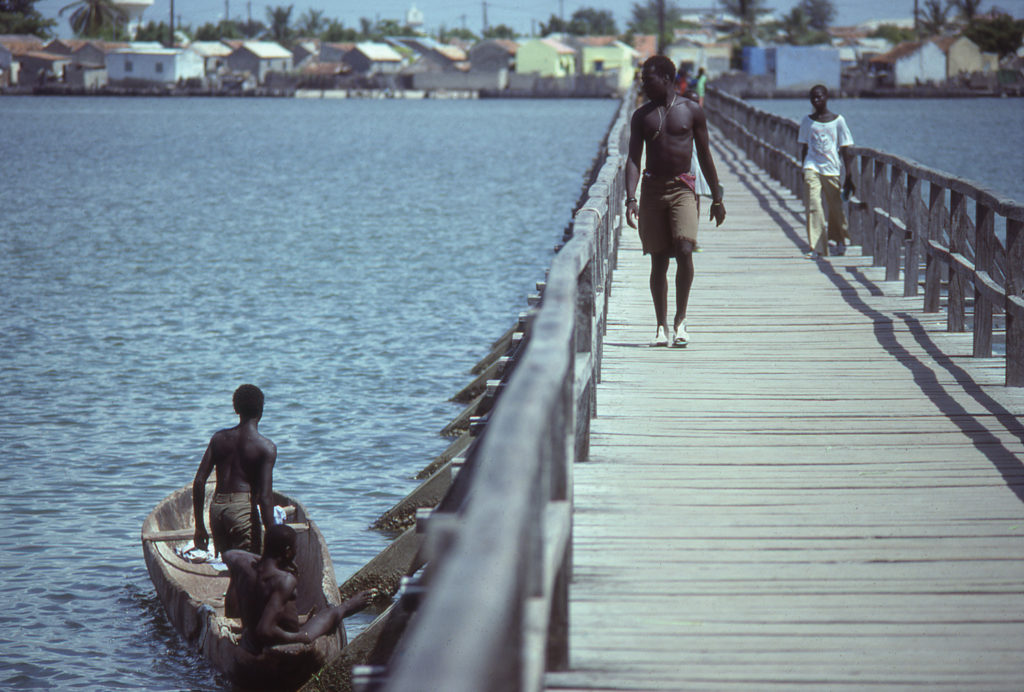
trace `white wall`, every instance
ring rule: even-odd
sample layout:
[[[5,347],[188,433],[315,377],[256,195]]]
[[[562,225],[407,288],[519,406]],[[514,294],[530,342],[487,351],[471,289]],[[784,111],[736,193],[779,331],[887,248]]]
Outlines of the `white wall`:
[[[142,52],[115,52],[107,55],[107,70],[110,81],[135,80],[169,84],[176,83],[179,79],[200,78],[204,76],[203,59],[193,51],[186,50],[182,51]]]
[[[894,67],[895,84],[900,85],[912,85],[919,81],[923,83],[930,81],[938,83],[944,82],[946,78],[946,58],[941,49],[929,40],[923,44],[919,50],[898,60]]]

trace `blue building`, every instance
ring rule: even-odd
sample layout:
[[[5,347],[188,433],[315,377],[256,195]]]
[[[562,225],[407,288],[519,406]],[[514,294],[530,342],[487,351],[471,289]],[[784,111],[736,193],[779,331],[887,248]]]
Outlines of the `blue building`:
[[[801,46],[777,45],[762,47],[744,47],[742,55],[742,64],[744,72],[751,75],[770,75],[775,89],[791,91],[805,90],[817,84],[823,84],[831,90],[838,90],[840,86],[841,70],[839,49],[828,45]]]

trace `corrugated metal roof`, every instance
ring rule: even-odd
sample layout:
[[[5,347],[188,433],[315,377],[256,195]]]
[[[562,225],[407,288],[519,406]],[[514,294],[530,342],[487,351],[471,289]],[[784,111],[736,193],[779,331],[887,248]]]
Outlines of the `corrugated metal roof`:
[[[261,59],[274,59],[293,58],[292,53],[279,44],[274,42],[262,41],[247,41],[243,43],[243,47],[248,50]]]
[[[172,48],[166,48],[157,42],[136,42],[112,51],[114,53],[144,55],[175,55],[180,53],[182,49]]]
[[[540,41],[552,47],[560,54],[575,54],[575,50],[561,42],[551,38],[541,38]]]
[[[204,57],[223,57],[229,55],[232,51],[231,47],[219,41],[194,41],[188,46],[200,55]]]
[[[466,61],[467,57],[466,52],[456,46],[446,45],[439,45],[436,51],[454,62]]]
[[[401,55],[387,44],[371,42],[362,42],[356,44],[355,49],[362,53],[371,60],[375,62],[400,62],[402,58]]]

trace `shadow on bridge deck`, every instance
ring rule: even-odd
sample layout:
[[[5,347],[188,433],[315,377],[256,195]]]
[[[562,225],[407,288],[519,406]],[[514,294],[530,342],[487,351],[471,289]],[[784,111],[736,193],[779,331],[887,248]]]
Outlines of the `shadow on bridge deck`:
[[[922,313],[920,298],[902,298],[902,284],[884,281],[884,271],[856,252],[816,262],[804,260],[802,203],[747,161],[743,154],[713,134],[729,217],[719,230],[703,221],[689,311],[691,345],[686,349],[648,348],[655,324],[647,282],[648,263],[631,228],[625,229],[612,291],[589,461],[574,465],[574,576],[570,591],[570,671],[547,674],[548,690],[701,690],[897,688],[1015,690],[1024,688],[1024,438],[1022,392],[1003,386],[1003,359],[971,358],[971,334],[947,333],[943,315]]]

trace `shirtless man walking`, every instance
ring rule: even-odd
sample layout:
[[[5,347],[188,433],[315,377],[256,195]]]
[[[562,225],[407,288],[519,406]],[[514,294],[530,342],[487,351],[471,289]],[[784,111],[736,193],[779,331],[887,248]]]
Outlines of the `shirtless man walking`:
[[[286,643],[298,643],[309,644],[319,637],[340,628],[343,647],[346,640],[342,619],[365,608],[371,602],[371,592],[363,591],[341,604],[313,614],[302,624],[296,608],[298,572],[294,562],[296,555],[296,533],[290,526],[279,524],[268,529],[262,556],[241,550],[230,550],[223,555],[229,569],[232,587],[237,595],[243,627],[242,646],[257,656],[264,647]]]
[[[218,431],[212,436],[193,481],[193,500],[195,520],[194,544],[198,549],[207,549],[209,539],[204,520],[205,484],[212,470],[216,467],[216,488],[210,510],[210,520],[215,552],[222,554],[227,550],[237,548],[258,553],[260,549],[260,525],[256,511],[257,505],[262,515],[262,523],[268,530],[273,524],[273,502],[272,473],[277,451],[273,442],[258,432],[258,425],[263,411],[264,395],[258,387],[248,384],[239,387],[233,394],[233,406],[241,421],[235,427]]]
[[[639,231],[644,254],[651,254],[650,286],[658,325],[653,346],[685,346],[690,342],[686,327],[686,310],[693,277],[693,252],[696,246],[698,217],[695,178],[690,169],[692,152],[695,146],[700,168],[712,191],[710,218],[720,227],[726,215],[716,168],[710,151],[706,119],[703,109],[691,99],[680,96],[674,82],[676,68],[668,58],[658,55],[646,60],[641,71],[642,88],[649,101],[636,110],[631,118],[629,148],[625,175],[627,224],[636,229],[639,215]],[[668,267],[673,256],[676,260],[676,312],[671,326],[667,319]],[[646,160],[639,206],[634,194],[640,175],[640,161],[646,152]]]

